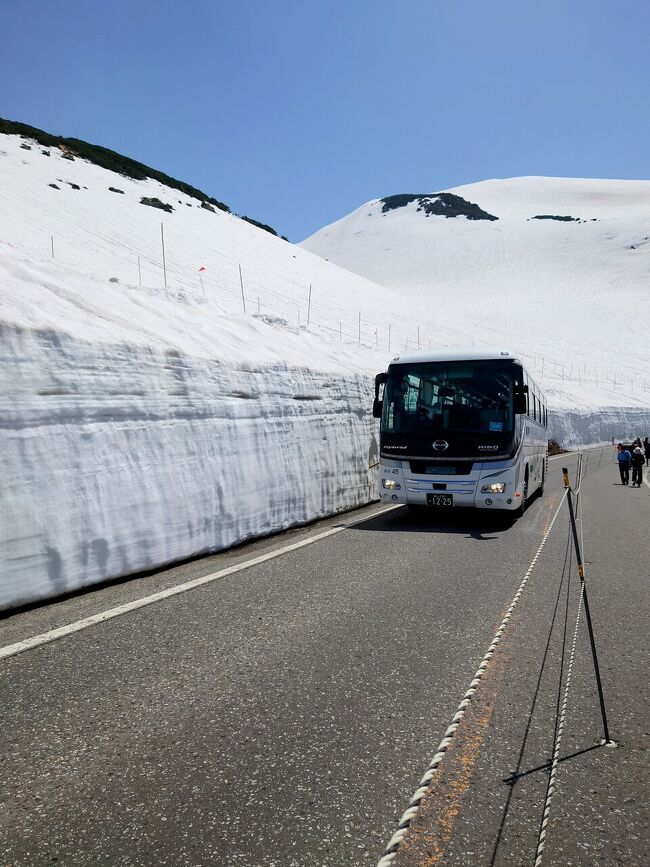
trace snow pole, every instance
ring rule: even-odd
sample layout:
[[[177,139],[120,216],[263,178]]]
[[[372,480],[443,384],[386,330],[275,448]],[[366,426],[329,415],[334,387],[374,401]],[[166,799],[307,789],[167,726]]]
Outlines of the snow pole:
[[[51,250],[52,258],[54,259],[55,257],[54,252],[54,248],[53,235],[51,235]]]
[[[309,328],[310,320],[311,301],[312,293],[312,284],[310,284],[309,287],[308,303],[307,320],[307,328]]]
[[[166,289],[167,287],[166,262],[165,254],[164,233],[164,229],[162,221],[161,224],[161,234],[162,256],[163,267],[164,279],[164,283]]]
[[[243,309],[244,315],[246,312],[246,308],[244,292],[242,272],[241,265],[238,265],[239,271],[240,283]]]
[[[138,255],[137,260],[138,271],[139,283],[140,288],[142,286],[141,273],[141,269],[140,258]]]

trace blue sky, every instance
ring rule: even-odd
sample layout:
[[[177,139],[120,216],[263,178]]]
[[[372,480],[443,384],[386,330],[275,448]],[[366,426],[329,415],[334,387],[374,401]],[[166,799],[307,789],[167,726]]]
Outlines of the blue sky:
[[[298,241],[372,198],[403,192],[430,192],[487,178],[526,175],[649,178],[650,4],[647,0],[390,0],[154,0],[0,0],[0,25],[3,48],[0,57],[0,116],[26,122],[54,133],[82,138],[117,150],[182,179]]]

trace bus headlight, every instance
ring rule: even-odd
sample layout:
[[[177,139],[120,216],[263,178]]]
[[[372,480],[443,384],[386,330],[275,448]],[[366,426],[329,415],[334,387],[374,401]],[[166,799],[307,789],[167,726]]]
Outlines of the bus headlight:
[[[506,487],[504,483],[492,483],[482,487],[481,492],[484,493],[500,494],[504,492],[505,488]]]
[[[382,484],[383,488],[390,490],[400,490],[402,485],[393,479],[382,479]]]

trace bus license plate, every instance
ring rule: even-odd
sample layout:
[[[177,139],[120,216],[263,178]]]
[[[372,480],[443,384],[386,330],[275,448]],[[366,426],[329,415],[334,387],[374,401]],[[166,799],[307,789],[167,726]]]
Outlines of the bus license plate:
[[[453,494],[427,494],[427,505],[442,507],[449,507],[453,506]]]

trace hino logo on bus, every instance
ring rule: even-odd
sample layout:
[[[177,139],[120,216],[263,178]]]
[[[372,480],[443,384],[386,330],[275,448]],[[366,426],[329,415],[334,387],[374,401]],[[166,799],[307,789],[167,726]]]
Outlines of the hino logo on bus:
[[[499,447],[498,445],[479,445],[478,448],[479,451],[498,451]]]
[[[447,450],[449,446],[448,442],[441,440],[436,440],[432,445],[433,449],[437,451],[442,451]]]

